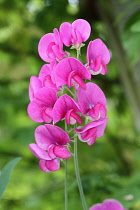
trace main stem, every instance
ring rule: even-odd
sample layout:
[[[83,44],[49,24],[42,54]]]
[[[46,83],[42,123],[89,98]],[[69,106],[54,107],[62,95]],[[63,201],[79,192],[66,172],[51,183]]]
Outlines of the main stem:
[[[67,159],[65,159],[65,210],[68,210],[68,194],[67,191],[68,193],[67,186]]]
[[[75,170],[77,182],[78,186],[81,199],[82,205],[84,210],[87,210],[87,207],[84,194],[82,185],[79,171],[78,159],[77,148],[77,137],[76,135],[74,142],[74,160]]]
[[[64,191],[65,199],[65,210],[68,210],[68,195],[67,182],[67,159],[65,159],[65,178],[64,183],[65,187]],[[67,131],[67,125],[65,121],[65,131]]]

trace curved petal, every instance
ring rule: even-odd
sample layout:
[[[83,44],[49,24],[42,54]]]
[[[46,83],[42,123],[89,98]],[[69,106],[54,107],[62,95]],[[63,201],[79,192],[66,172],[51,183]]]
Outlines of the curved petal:
[[[72,23],[72,27],[78,31],[82,39],[81,42],[77,42],[80,44],[83,42],[85,42],[89,37],[91,32],[91,28],[90,25],[86,20],[82,19],[78,19],[76,20]]]
[[[67,149],[65,146],[56,145],[54,148],[54,154],[58,157],[64,159],[66,159],[70,157],[71,155],[71,154]]]
[[[44,150],[48,150],[48,147],[53,144],[55,144],[55,141],[52,136],[48,131],[49,130],[47,130],[45,125],[41,125],[37,127],[35,131],[35,140],[37,144],[40,148]]]
[[[48,124],[46,124],[44,125],[47,131],[50,135],[51,137],[57,145],[64,145],[68,143],[70,143],[70,138],[69,136],[64,130],[57,126]]]
[[[106,100],[105,96],[103,92],[96,84],[90,82],[86,84],[86,89],[84,89],[80,87],[79,88],[77,92],[78,99],[78,103],[80,106],[83,113],[83,114],[87,114],[91,108],[95,106],[98,103],[102,103],[100,104],[106,105]],[[84,94],[84,98],[83,96]]]
[[[51,160],[51,159],[48,154],[47,152],[42,149],[37,145],[33,143],[31,144],[29,144],[29,148],[30,150],[37,158],[47,160]]]
[[[35,99],[36,99],[42,103],[43,105],[44,103],[46,107],[53,107],[57,99],[57,96],[56,91],[55,91],[51,88],[44,87],[40,89],[39,89],[35,95]]]
[[[74,58],[70,57],[68,58],[66,58],[61,61],[56,67],[54,71],[55,76],[55,80],[57,87],[61,86],[62,85],[68,84],[68,82],[69,74],[74,71],[76,75],[77,75],[82,79],[86,79],[90,80],[91,79],[91,75],[89,71],[87,69],[81,62]]]
[[[29,89],[29,98],[31,102],[34,98],[36,92],[41,88],[42,88],[42,84],[39,78],[35,76],[31,76],[30,80]]]
[[[46,164],[46,160],[40,160],[39,163],[40,168],[43,172],[48,173],[51,171],[47,169]]]
[[[47,169],[51,171],[57,171],[60,167],[60,160],[56,158],[55,159],[46,161],[45,164]]]
[[[42,84],[45,76],[46,78],[46,75],[51,75],[51,65],[50,64],[47,64],[43,65],[39,73],[39,78],[42,82]]]
[[[41,116],[41,111],[43,107],[43,104],[41,104],[36,100],[34,100],[30,102],[28,106],[27,111],[29,116],[33,121],[41,123],[42,121],[43,123],[42,114]]]
[[[78,104],[69,96],[65,94],[61,96],[56,102],[53,109],[53,117],[54,123],[56,123],[60,120],[64,118],[67,112],[71,109],[72,109],[76,112],[80,112],[80,110]]]
[[[51,59],[49,53],[51,54],[50,49],[49,51],[49,46],[51,43],[55,43],[55,38],[53,33],[47,33],[49,34],[45,34],[40,40],[38,46],[38,52],[42,60],[44,60],[46,62],[50,62],[52,61],[52,57]]]
[[[66,22],[65,22],[61,24],[60,27],[59,32],[60,30],[60,36],[64,44],[64,45],[69,46],[72,44],[71,39],[71,35],[72,27],[70,23]]]

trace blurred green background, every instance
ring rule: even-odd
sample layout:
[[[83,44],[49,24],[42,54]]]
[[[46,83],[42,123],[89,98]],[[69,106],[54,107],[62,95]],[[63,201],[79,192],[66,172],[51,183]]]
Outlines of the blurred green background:
[[[105,199],[110,198],[118,199],[124,206],[130,210],[140,210],[140,118],[140,0],[120,0],[116,1],[112,0],[68,0],[6,0],[0,0],[0,112],[0,168],[2,169],[7,162],[16,157],[22,157],[22,159],[13,171],[9,184],[0,203],[0,210],[57,210],[64,209],[64,166],[62,162],[60,171],[45,174],[38,168],[38,161],[28,149],[28,144],[34,141],[34,130],[39,124],[32,121],[27,115],[26,109],[29,102],[28,95],[28,91],[29,79],[31,75],[37,76],[40,69],[44,62],[39,58],[37,50],[38,43],[41,37],[45,34],[53,31],[53,28],[59,28],[60,24],[66,21],[72,23],[75,19],[80,18],[86,19],[91,25],[92,29],[90,40],[97,38],[101,38],[110,50],[112,57],[111,61],[108,66],[108,75],[99,75],[92,77],[93,81],[101,87],[105,93],[108,101],[108,114],[109,120],[104,137],[97,139],[96,143],[90,147],[85,143],[78,141],[79,162],[82,181],[87,202],[89,207],[95,203],[101,202]],[[82,209],[75,177],[73,162],[73,156],[68,161],[69,209],[72,210]],[[82,55],[80,59],[85,63],[86,47],[89,41],[88,40],[82,50]],[[75,53],[74,50],[69,50],[73,57]]]

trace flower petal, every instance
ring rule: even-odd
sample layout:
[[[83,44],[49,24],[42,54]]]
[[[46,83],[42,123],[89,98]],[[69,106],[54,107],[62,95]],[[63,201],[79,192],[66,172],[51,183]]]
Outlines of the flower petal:
[[[54,154],[58,157],[64,159],[66,159],[70,157],[71,155],[71,154],[67,149],[65,146],[56,145],[54,148]]]
[[[43,172],[48,173],[51,171],[47,169],[46,164],[46,160],[40,160],[39,163],[40,168]]]
[[[53,171],[57,171],[60,167],[60,160],[56,158],[55,159],[46,161],[45,163],[48,170]]]
[[[63,42],[66,46],[70,46],[72,44],[71,39],[71,35],[72,27],[70,23],[66,22],[65,22],[61,24],[60,27],[59,32],[60,30],[60,36]]]
[[[47,160],[51,160],[51,159],[48,154],[47,152],[42,149],[37,145],[33,143],[31,144],[29,144],[29,148],[31,151],[37,158]]]
[[[124,210],[123,205],[122,207],[121,202],[120,204],[117,200],[113,199],[107,199],[109,200],[105,200],[102,204],[102,205],[104,209],[105,210],[109,210],[107,209],[112,210]]]
[[[31,102],[34,98],[35,93],[41,88],[42,88],[42,84],[39,78],[35,76],[31,76],[30,80],[29,91],[29,98]]]

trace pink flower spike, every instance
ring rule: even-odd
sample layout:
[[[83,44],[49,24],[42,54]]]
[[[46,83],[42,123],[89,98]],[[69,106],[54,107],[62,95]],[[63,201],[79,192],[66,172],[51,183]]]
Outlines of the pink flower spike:
[[[41,88],[42,88],[42,86],[41,82],[38,77],[34,76],[31,76],[30,80],[29,89],[29,98],[31,102],[34,98],[36,92]]]
[[[108,118],[104,118],[96,121],[92,121],[94,122],[89,123],[82,128],[75,128],[75,130],[78,134],[79,132],[79,139],[84,142],[85,142],[89,143],[87,144],[91,146],[96,140],[96,138],[99,138],[103,136],[107,121]]]
[[[77,92],[78,99],[78,103],[80,107],[83,114],[86,114],[93,118],[95,120],[97,120],[99,118],[104,118],[106,116],[106,112],[107,112],[105,107],[106,105],[106,99],[104,94],[102,90],[96,84],[89,82],[90,83],[86,83],[86,90],[80,87],[79,88]],[[83,96],[84,94],[84,98]]]
[[[87,66],[89,70],[92,75],[96,75],[100,73],[104,75],[107,73],[107,69],[106,64],[108,64],[110,60],[110,53],[108,49],[104,43],[103,43],[101,39],[95,39],[94,41],[90,41],[90,42],[87,48],[87,56],[88,66]]]
[[[77,116],[76,112],[81,112],[77,103],[69,96],[65,94],[66,95],[62,95],[56,102],[53,109],[53,115],[54,123],[56,123],[60,120],[64,118],[66,118],[66,122],[68,125],[72,123],[70,122],[73,122],[74,118],[76,123],[76,121],[81,124],[82,124],[82,122],[79,116]]]
[[[67,53],[63,51],[62,47],[63,47],[62,41],[61,41],[59,33],[57,29],[54,29],[54,33],[49,33],[45,35],[40,39],[38,47],[38,51],[41,58],[43,60],[46,62],[50,62],[48,63],[55,61],[53,60],[57,60],[57,61],[61,60],[68,55],[67,54]]]
[[[121,203],[114,199],[109,199],[105,200],[102,204],[96,204],[92,206],[89,210],[125,210],[121,204]]]
[[[58,87],[67,84],[68,84],[69,89],[72,86],[76,86],[77,88],[77,85],[83,87],[81,88],[85,88],[85,85],[83,81],[81,80],[86,79],[90,80],[91,79],[91,75],[90,73],[82,63],[76,59],[72,57],[71,57],[63,59],[60,63],[58,63],[54,71],[55,80],[57,88]]]
[[[76,20],[71,24],[67,22],[62,23],[60,27],[60,35],[63,42],[66,46],[68,46],[72,45],[77,49],[81,46],[83,41],[84,42],[89,38],[91,30],[91,28],[89,24],[86,20],[82,19],[78,19]]]
[[[35,95],[34,100],[29,103],[27,111],[28,111],[28,114],[31,119],[36,122],[43,122],[50,123],[52,120],[52,110],[55,103],[57,99],[57,97],[56,93],[53,89],[45,87],[40,89],[39,89]]]

